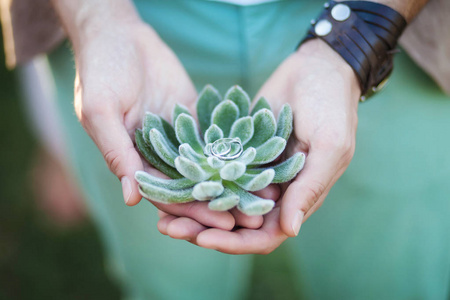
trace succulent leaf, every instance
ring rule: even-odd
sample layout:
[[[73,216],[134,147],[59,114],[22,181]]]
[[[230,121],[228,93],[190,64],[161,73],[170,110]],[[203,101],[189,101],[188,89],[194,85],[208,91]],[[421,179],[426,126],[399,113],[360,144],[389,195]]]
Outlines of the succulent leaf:
[[[135,134],[135,138],[137,146],[140,152],[147,161],[149,163],[154,167],[165,174],[171,178],[184,178],[177,170],[166,163],[158,156],[151,145],[146,143],[143,136],[143,132],[139,129],[136,129]]]
[[[246,169],[246,165],[240,162],[236,161],[234,161],[227,163],[220,171],[220,177],[225,180],[233,181],[240,177],[245,173]]]
[[[237,205],[239,201],[239,196],[229,190],[229,189],[225,188],[223,193],[218,197],[210,201],[208,204],[209,209],[217,211],[225,211],[230,209]]]
[[[206,143],[212,143],[219,139],[223,138],[224,136],[222,129],[219,128],[216,124],[212,124],[206,131],[204,137],[204,139]]]
[[[240,199],[237,207],[240,211],[249,216],[262,215],[267,213],[274,207],[275,203],[273,200],[261,198],[244,190],[241,188],[233,184],[227,185],[230,190],[238,195]]]
[[[252,110],[250,115],[252,116],[258,112],[258,111],[262,109],[266,109],[271,110],[271,106],[270,105],[265,97],[260,97],[256,103],[255,104]]]
[[[292,110],[289,104],[284,104],[281,109],[278,117],[277,126],[276,136],[282,137],[286,140],[288,140],[293,128],[293,117]]]
[[[144,139],[147,144],[151,144],[149,134],[151,129],[157,129],[164,137],[165,138],[169,138],[169,142],[168,143],[170,147],[174,150],[176,150],[178,145],[178,142],[173,143],[169,137],[172,133],[170,131],[171,125],[164,120],[159,116],[149,112],[147,112],[144,117],[143,124],[143,133]],[[168,132],[167,134],[166,129],[167,127]],[[166,125],[163,123],[167,123]]]
[[[187,178],[171,179],[163,179],[152,175],[143,171],[137,171],[135,174],[135,178],[139,184],[144,183],[152,185],[156,185],[167,189],[174,190],[179,190],[189,188],[194,186],[195,182]]]
[[[150,139],[151,143],[154,148],[155,151],[162,160],[166,163],[172,167],[175,167],[174,161],[177,156],[178,156],[178,153],[172,149],[169,145],[167,141],[160,132],[156,129],[151,129],[150,132]]]
[[[261,145],[269,139],[275,135],[276,129],[276,122],[275,118],[273,114],[270,110],[266,109],[262,109],[253,116],[254,132],[253,136],[250,141],[245,144],[245,147],[254,147],[256,148]]]
[[[190,160],[199,164],[201,164],[205,162],[206,161],[206,157],[203,155],[197,153],[189,144],[185,143],[179,146],[179,154],[184,157]]]
[[[151,185],[147,183],[139,183],[139,191],[141,195],[145,198],[158,202],[167,204],[176,203],[183,203],[190,202],[195,200],[192,194],[193,188],[189,188],[180,190],[172,190],[162,187],[155,185]]]
[[[177,103],[175,106],[175,107],[172,114],[172,124],[175,124],[176,120],[180,114],[184,113],[191,116],[191,114],[187,107],[183,105]]]
[[[239,116],[239,109],[237,105],[233,101],[229,100],[224,100],[216,107],[212,113],[211,119],[211,123],[216,125],[221,128],[225,137],[228,137],[232,126]]]
[[[254,131],[253,121],[252,117],[248,116],[239,119],[234,122],[231,128],[231,131],[229,136],[230,138],[234,138],[236,137],[240,138],[242,144],[244,145],[253,137]]]
[[[256,149],[252,147],[251,147],[247,149],[246,149],[239,158],[236,159],[236,161],[238,161],[246,165],[247,165],[251,164],[254,160],[256,156]]]
[[[197,114],[199,121],[201,132],[204,134],[211,124],[211,119],[212,113],[214,109],[221,101],[221,97],[217,90],[213,87],[211,85],[207,85],[200,93],[197,102]]]
[[[192,181],[199,182],[204,181],[208,179],[212,176],[212,174],[206,171],[198,164],[184,157],[180,156],[178,156],[175,160],[175,166],[177,170],[177,171],[185,177],[191,179]]]
[[[256,154],[255,158],[252,163],[252,165],[259,164],[264,164],[269,163],[273,161],[282,153],[285,148],[286,144],[286,140],[280,137],[275,136],[271,138],[263,144],[256,149]]]
[[[165,119],[161,118],[162,125],[164,130],[164,132],[170,142],[169,144],[172,146],[173,145],[175,149],[180,145],[176,137],[176,134],[174,129],[172,125],[168,122]]]
[[[273,179],[272,183],[282,183],[287,182],[291,180],[303,169],[305,161],[305,153],[298,152],[288,159],[281,163],[277,165],[270,167],[275,171],[275,175]],[[255,169],[250,169],[245,173],[252,174],[258,174],[265,170],[262,168],[253,168]]]
[[[197,127],[195,121],[192,116],[182,113],[178,117],[175,123],[175,130],[177,138],[180,144],[187,143],[198,153],[201,154],[203,153],[203,142],[198,132]]]
[[[223,193],[224,189],[223,185],[219,182],[213,181],[202,181],[204,182],[197,183],[194,187],[192,194],[194,198],[200,201],[210,200],[216,197],[221,195]]]
[[[221,169],[226,163],[226,162],[214,156],[209,156],[207,159],[207,161],[210,167],[214,169]]]
[[[224,99],[230,100],[232,101],[238,106],[239,110],[239,117],[249,116],[248,115],[251,101],[250,98],[246,92],[239,86],[235,85],[229,89],[225,95]]]
[[[245,190],[250,191],[257,191],[262,189],[268,186],[272,181],[276,172],[272,169],[267,169],[262,172],[258,174],[245,174],[241,177],[236,180],[235,179],[235,183]]]

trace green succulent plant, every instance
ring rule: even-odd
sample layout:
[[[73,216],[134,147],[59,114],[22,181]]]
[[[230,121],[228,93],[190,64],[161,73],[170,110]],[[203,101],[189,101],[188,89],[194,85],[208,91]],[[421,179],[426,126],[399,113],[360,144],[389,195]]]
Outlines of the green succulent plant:
[[[246,215],[262,215],[270,211],[276,203],[270,199],[263,199],[251,193],[262,189],[273,183],[282,183],[293,179],[303,167],[306,155],[299,152],[283,162],[270,166],[284,150],[292,129],[293,116],[291,108],[287,103],[281,108],[277,121],[265,97],[260,98],[250,112],[250,98],[238,85],[229,89],[223,99],[214,87],[207,85],[201,92],[197,101],[197,112],[200,129],[187,108],[177,104],[174,109],[172,119],[173,126],[158,115],[147,112],[143,121],[143,129],[136,129],[136,143],[143,157],[152,165],[172,179],[163,179],[141,171],[136,172],[135,177],[139,184],[139,191],[144,198],[163,203],[182,203],[194,201],[210,201],[208,205],[211,210],[224,211],[236,207]]]

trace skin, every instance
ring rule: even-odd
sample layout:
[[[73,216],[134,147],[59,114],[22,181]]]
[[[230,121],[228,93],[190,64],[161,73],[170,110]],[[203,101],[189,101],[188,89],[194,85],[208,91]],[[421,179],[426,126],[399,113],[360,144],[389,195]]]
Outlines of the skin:
[[[161,210],[158,228],[161,233],[208,248],[231,254],[270,253],[289,237],[297,236],[301,226],[321,205],[333,185],[344,172],[353,157],[357,124],[357,112],[358,100],[361,92],[355,74],[343,59],[322,41],[313,40],[304,44],[281,64],[263,86],[256,97],[263,95],[270,101],[276,114],[283,103],[290,103],[294,113],[294,132],[288,144],[287,155],[300,151],[307,153],[307,162],[304,169],[296,179],[281,189],[274,186],[260,192],[261,197],[278,199],[275,209],[263,217],[247,217],[235,210],[228,212],[213,212],[208,210],[207,203],[199,202],[176,205],[153,204]],[[192,109],[197,95],[190,79],[175,55],[150,27],[140,20],[131,3],[127,0],[52,0],[73,44],[76,64],[75,109],[82,125],[97,145],[110,169],[122,182],[124,198],[127,205],[136,205],[141,199],[137,189],[137,183],[133,180],[135,171],[144,169],[153,173],[158,172],[142,162],[132,142],[134,128],[140,127],[144,111],[151,111],[167,119],[176,101]],[[426,0],[382,0],[377,2],[393,7],[410,21],[425,4]]]

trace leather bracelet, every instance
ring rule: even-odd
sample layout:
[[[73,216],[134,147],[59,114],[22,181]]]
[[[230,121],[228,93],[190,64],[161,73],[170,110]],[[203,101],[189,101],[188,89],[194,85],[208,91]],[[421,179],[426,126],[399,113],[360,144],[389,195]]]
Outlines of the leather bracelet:
[[[374,93],[382,89],[393,69],[393,55],[396,51],[397,41],[406,26],[406,20],[398,12],[387,6],[377,3],[365,1],[347,1],[337,2],[331,1],[324,4],[325,9],[316,20],[313,20],[306,36],[300,43],[298,47],[305,42],[314,38],[319,38],[323,40],[333,49],[350,65],[357,75],[361,89],[361,101],[365,100]]]

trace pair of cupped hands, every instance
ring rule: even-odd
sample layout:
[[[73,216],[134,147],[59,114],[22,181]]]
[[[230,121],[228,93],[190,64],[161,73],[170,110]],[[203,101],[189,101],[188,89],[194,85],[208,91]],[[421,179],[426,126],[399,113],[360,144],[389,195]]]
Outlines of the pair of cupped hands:
[[[228,212],[210,211],[205,202],[196,202],[168,205],[152,202],[159,210],[160,219],[157,225],[160,232],[173,238],[185,240],[202,247],[232,254],[270,253],[289,237],[297,236],[301,226],[321,205],[333,185],[346,169],[354,153],[357,118],[357,106],[360,90],[356,77],[344,60],[323,42],[319,40],[310,40],[283,61],[261,88],[255,98],[263,96],[269,101],[276,116],[283,103],[290,103],[294,116],[294,129],[286,150],[287,157],[300,150],[307,155],[305,167],[293,181],[282,186],[272,185],[256,194],[277,201],[274,210],[263,216],[246,216],[235,209]],[[175,55],[151,27],[141,22],[130,22],[105,31],[98,30],[85,41],[75,46],[76,70],[75,93],[75,111],[84,128],[99,148],[110,170],[121,180],[124,198],[127,205],[132,206],[142,201],[134,177],[136,171],[145,170],[158,176],[164,176],[144,162],[135,147],[133,131],[140,127],[145,112],[150,111],[168,120],[176,103],[186,105],[194,115],[197,92],[187,73]]]

